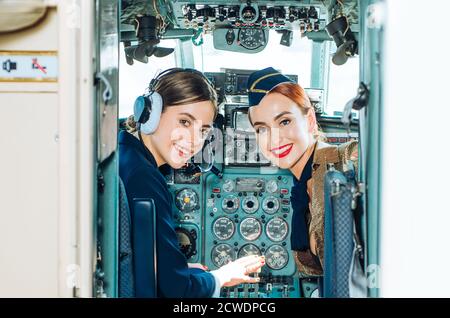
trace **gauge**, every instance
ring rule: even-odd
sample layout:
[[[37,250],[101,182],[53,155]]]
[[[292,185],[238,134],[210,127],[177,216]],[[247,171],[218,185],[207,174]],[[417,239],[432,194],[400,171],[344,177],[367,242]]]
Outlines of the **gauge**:
[[[289,258],[288,252],[285,248],[280,245],[273,245],[265,252],[266,265],[275,270],[279,270],[283,268],[287,265]]]
[[[265,35],[264,30],[260,29],[248,28],[241,28],[243,29],[239,29],[238,38],[238,43],[243,47],[250,50],[254,50],[260,48],[260,47],[265,45]]]
[[[222,202],[222,209],[227,213],[232,213],[236,211],[239,207],[239,204],[240,202],[238,197],[234,195],[230,195],[226,197],[225,197]]]
[[[197,174],[193,173],[186,168],[182,168],[180,169],[175,169],[173,175],[175,185],[176,184],[199,184],[200,182],[200,176]]]
[[[234,182],[232,180],[228,179],[226,181],[225,179],[223,186],[223,190],[226,192],[232,192],[234,189]]]
[[[179,247],[181,251],[186,257],[188,259],[197,253],[196,250],[196,241],[197,235],[195,230],[190,230],[192,231],[187,230],[187,229],[179,227],[175,229],[179,245]]]
[[[272,179],[273,180],[269,180],[266,184],[266,191],[269,193],[274,193],[278,190],[278,186],[277,181]]]
[[[261,255],[261,251],[260,250],[256,245],[252,244],[245,244],[247,245],[242,246],[238,253],[238,258],[244,257],[245,256],[256,255],[260,256]]]
[[[240,15],[241,15],[242,19],[247,22],[255,22],[255,21],[257,18],[257,8],[254,7],[250,5],[243,8]]]
[[[279,208],[279,200],[275,197],[273,196],[269,196],[265,198],[262,203],[262,207],[265,212],[269,214],[273,214],[277,212]]]
[[[277,242],[281,241],[285,239],[288,233],[288,223],[282,218],[278,217],[274,217],[267,223],[266,228],[266,233],[270,240]]]
[[[262,226],[260,222],[260,221],[255,218],[251,217],[248,217],[243,220],[240,224],[239,230],[243,238],[249,241],[253,241],[257,239],[261,234],[262,230]]]
[[[212,261],[215,266],[219,268],[227,264],[235,259],[234,254],[233,247],[228,244],[226,244],[222,243],[224,244],[219,244],[212,249],[211,256]]]
[[[230,239],[233,235],[235,231],[235,225],[233,221],[230,218],[226,217],[220,217],[214,221],[213,226],[213,232],[216,237],[220,240],[226,240]]]
[[[247,196],[242,202],[242,208],[245,212],[250,214],[254,213],[258,210],[259,206],[259,202],[256,196]]]
[[[199,198],[197,193],[193,190],[189,188],[185,188],[183,189],[182,189],[177,192],[175,202],[178,209],[184,213],[191,212],[196,209],[199,205]]]

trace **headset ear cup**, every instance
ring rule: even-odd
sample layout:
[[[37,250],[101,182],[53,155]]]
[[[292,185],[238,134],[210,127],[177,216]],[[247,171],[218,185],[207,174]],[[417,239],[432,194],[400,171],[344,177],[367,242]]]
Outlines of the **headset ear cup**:
[[[140,96],[135,100],[134,107],[134,118],[137,123],[142,123],[147,121],[149,113],[149,109],[148,107],[149,101],[148,101],[146,96]]]
[[[140,128],[141,132],[147,135],[152,134],[158,127],[161,115],[163,105],[163,101],[161,96],[158,92],[154,92],[149,96],[147,97],[150,105],[149,104],[150,114],[148,120],[140,125]]]

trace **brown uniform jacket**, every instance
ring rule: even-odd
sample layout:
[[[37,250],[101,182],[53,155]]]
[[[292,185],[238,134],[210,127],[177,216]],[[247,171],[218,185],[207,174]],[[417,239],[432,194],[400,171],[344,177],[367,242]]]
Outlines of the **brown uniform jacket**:
[[[318,276],[323,274],[324,254],[324,178],[327,171],[327,163],[333,163],[336,169],[343,172],[344,166],[347,161],[351,159],[357,168],[356,160],[358,145],[357,141],[351,141],[337,146],[324,143],[320,141],[316,143],[312,167],[312,172],[310,192],[310,203],[309,207],[310,213],[307,217],[310,239],[315,241],[316,254],[320,263],[314,260],[316,259],[309,249],[306,251],[294,251],[294,258],[298,269],[301,274],[306,275]]]

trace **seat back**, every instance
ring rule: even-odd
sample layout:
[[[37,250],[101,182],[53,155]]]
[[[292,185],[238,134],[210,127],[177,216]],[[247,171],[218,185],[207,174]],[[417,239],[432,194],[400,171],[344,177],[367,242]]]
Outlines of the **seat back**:
[[[131,218],[129,205],[124,186],[122,181],[119,177],[119,272],[118,270],[119,278],[119,298],[130,298],[135,297],[134,275],[133,264],[133,256],[131,230]]]
[[[156,213],[153,199],[134,199],[132,203],[134,208],[131,211],[124,186],[122,180],[119,180],[119,200],[120,200],[119,213],[119,297],[124,298],[130,298],[134,297],[145,298],[152,298],[157,297],[157,281],[156,266],[157,262],[156,253]]]
[[[344,298],[349,297],[366,297],[365,277],[362,271],[359,246],[356,239],[358,236],[356,232],[354,214],[354,195],[355,191],[354,172],[351,168],[346,174],[332,168],[330,168],[325,176],[324,184],[325,206],[325,240],[323,297],[330,297]]]
[[[132,224],[133,228],[132,232],[133,244],[134,268],[135,286],[135,297],[144,298],[157,298],[157,267],[156,228],[156,213],[153,199],[134,199],[134,212],[132,218]]]

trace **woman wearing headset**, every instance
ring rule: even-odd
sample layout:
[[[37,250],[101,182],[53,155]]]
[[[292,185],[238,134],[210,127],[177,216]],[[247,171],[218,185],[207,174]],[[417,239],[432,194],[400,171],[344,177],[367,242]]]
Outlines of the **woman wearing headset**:
[[[291,239],[291,247],[294,252],[294,257],[298,270],[302,273],[309,275],[323,275],[324,253],[324,187],[323,182],[328,163],[333,163],[337,169],[342,170],[345,163],[349,160],[357,161],[357,142],[353,141],[339,146],[333,146],[322,142],[314,110],[303,88],[275,70],[270,67],[251,74],[248,81],[249,103],[249,119],[255,130],[260,150],[267,159],[280,168],[288,169],[292,172],[294,185],[291,192],[291,204],[293,209]]]
[[[256,283],[259,279],[248,276],[265,264],[263,257],[251,256],[239,259],[211,272],[206,271],[200,264],[190,265],[180,251],[172,217],[172,201],[165,179],[158,169],[161,165],[166,164],[175,169],[183,167],[189,159],[201,150],[217,112],[216,94],[214,89],[202,73],[192,69],[177,69],[165,70],[151,81],[148,94],[140,97],[135,102],[134,116],[128,119],[129,132],[122,131],[119,136],[119,147],[120,155],[119,174],[124,184],[129,203],[135,198],[151,198],[155,202],[157,217],[157,261],[158,297],[218,297],[222,286],[232,286],[242,283]]]

